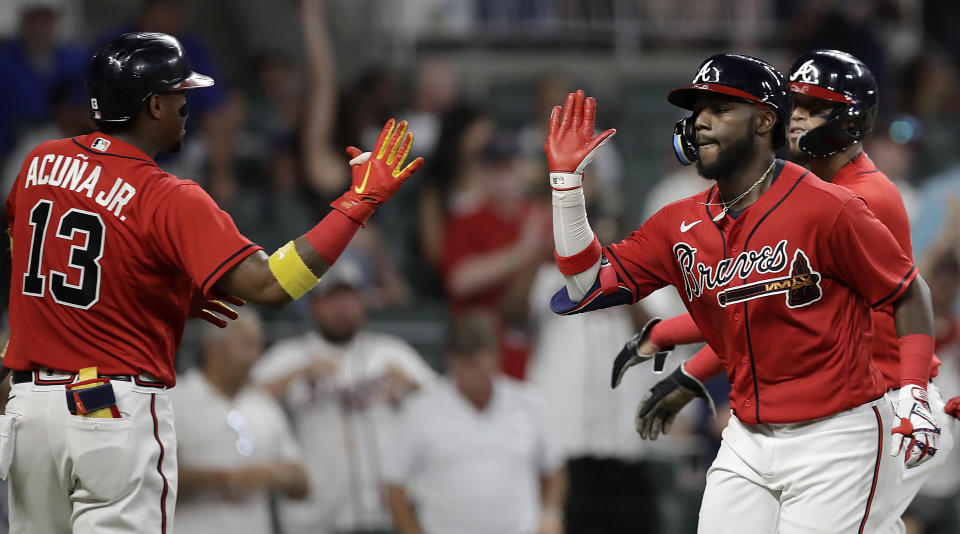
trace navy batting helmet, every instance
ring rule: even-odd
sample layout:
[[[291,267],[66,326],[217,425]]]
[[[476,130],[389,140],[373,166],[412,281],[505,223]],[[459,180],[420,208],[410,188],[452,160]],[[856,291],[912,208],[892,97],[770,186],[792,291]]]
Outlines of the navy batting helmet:
[[[758,58],[739,53],[726,53],[712,56],[701,64],[690,86],[675,89],[668,94],[668,101],[682,108],[693,111],[697,95],[702,92],[711,92],[736,97],[768,106],[777,114],[777,122],[773,131],[773,145],[775,149],[784,145],[793,105],[786,81],[781,73],[770,64]],[[694,115],[677,122],[674,134],[674,147],[681,164],[693,164],[697,158],[694,124]]]
[[[211,86],[215,82],[212,78],[192,71],[187,57],[179,41],[170,35],[159,33],[128,33],[102,46],[92,58],[88,67],[86,82],[92,117],[97,122],[117,123],[132,120],[150,95],[170,91]]]
[[[815,50],[801,55],[791,67],[789,87],[792,92],[838,103],[825,123],[804,133],[797,141],[801,150],[813,157],[825,157],[838,153],[853,144],[861,141],[870,134],[875,122],[879,98],[877,85],[873,75],[863,62],[848,53],[836,50]]]

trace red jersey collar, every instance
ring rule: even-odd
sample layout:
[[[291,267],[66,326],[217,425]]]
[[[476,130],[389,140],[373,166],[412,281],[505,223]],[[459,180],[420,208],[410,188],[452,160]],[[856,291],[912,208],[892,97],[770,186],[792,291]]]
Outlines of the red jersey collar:
[[[140,149],[126,142],[119,139],[100,132],[95,132],[90,134],[74,137],[73,141],[80,146],[91,153],[145,161],[151,163],[155,163],[153,159],[148,156]]]
[[[865,151],[861,151],[860,153],[840,169],[834,177],[830,179],[831,182],[839,177],[870,173],[871,172],[877,172],[878,170],[873,162],[866,153]]]
[[[784,197],[784,196],[808,170],[790,162],[782,160],[778,158],[774,166],[772,184],[754,203],[740,211],[737,220],[742,220],[751,212],[765,213]],[[722,209],[719,198],[718,188],[715,184],[709,191],[707,198],[707,213],[711,218],[719,213]],[[727,217],[717,223],[722,223]]]

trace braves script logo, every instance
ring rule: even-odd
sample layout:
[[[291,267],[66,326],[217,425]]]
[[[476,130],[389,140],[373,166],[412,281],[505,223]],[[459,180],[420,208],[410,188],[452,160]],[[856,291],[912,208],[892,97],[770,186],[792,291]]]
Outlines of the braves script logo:
[[[758,251],[753,250],[741,252],[737,257],[723,259],[715,266],[708,266],[696,261],[697,249],[682,241],[674,245],[673,250],[682,271],[688,301],[692,301],[694,297],[700,297],[705,289],[710,290],[728,285],[737,277],[744,281],[754,271],[759,274],[782,272],[788,265],[787,240],[781,240],[775,247],[765,246]],[[734,287],[718,293],[718,302],[723,307],[735,303],[781,293],[787,293],[787,307],[794,308],[808,305],[821,299],[820,274],[811,269],[808,258],[801,250],[796,249],[789,276]]]
[[[719,69],[711,66],[713,60],[710,60],[703,64],[694,78],[691,85],[695,85],[699,83],[715,83],[719,82],[719,75],[720,77]]]
[[[790,81],[797,81],[808,84],[819,84],[819,71],[814,64],[814,60],[810,59],[802,64],[790,77]]]

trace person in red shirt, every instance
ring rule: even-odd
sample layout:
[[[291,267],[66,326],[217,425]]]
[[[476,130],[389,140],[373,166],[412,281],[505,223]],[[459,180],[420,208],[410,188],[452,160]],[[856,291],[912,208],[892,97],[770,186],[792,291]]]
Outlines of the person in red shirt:
[[[99,129],[93,134],[41,143],[26,157],[6,204],[12,251],[11,338],[2,364],[13,372],[13,386],[5,416],[0,419],[0,474],[11,476],[10,518],[12,532],[171,532],[178,480],[172,408],[164,390],[175,385],[174,355],[189,313],[219,323],[235,314],[217,299],[244,299],[276,309],[303,295],[338,257],[359,227],[423,162],[419,158],[403,168],[412,140],[404,122],[388,121],[371,155],[350,146],[353,184],[318,225],[270,255],[239,233],[231,218],[196,183],[167,174],[154,163],[155,155],[179,149],[188,112],[185,91],[214,84],[212,78],[193,72],[179,42],[167,34],[133,32],[107,43],[93,56],[86,74],[91,113]]]
[[[890,232],[850,190],[820,180],[807,169],[775,158],[774,149],[785,144],[793,105],[785,78],[764,60],[738,54],[718,54],[702,63],[690,86],[670,92],[669,101],[694,113],[677,124],[675,140],[678,156],[717,183],[701,193],[665,206],[623,241],[601,249],[583,213],[581,171],[612,130],[593,136],[596,103],[579,92],[569,96],[563,111],[555,107],[546,146],[553,190],[557,262],[568,283],[550,302],[557,313],[574,313],[633,302],[666,285],[675,285],[700,332],[723,359],[732,387],[732,414],[719,453],[710,470],[700,512],[700,529],[712,532],[876,531],[886,518],[870,511],[887,506],[902,472],[889,452],[893,408],[885,398],[883,377],[871,361],[870,309],[893,301],[905,359],[913,362],[908,380],[917,397],[897,435],[926,448],[911,459],[918,462],[930,458],[939,431],[923,398],[932,355],[932,320],[928,288]]]
[[[801,55],[791,67],[789,87],[793,95],[794,109],[788,134],[790,159],[802,164],[827,181],[847,188],[863,200],[872,213],[891,231],[902,251],[912,258],[909,223],[900,193],[888,177],[875,167],[863,148],[862,142],[872,131],[879,98],[875,80],[868,67],[852,55],[836,50],[815,50]],[[638,409],[638,430],[642,437],[655,439],[661,431],[666,433],[684,398],[688,401],[701,391],[701,384],[724,370],[721,360],[708,345],[682,366],[684,372],[697,381],[697,389],[683,391],[677,381],[668,379],[661,382],[656,395],[649,394]],[[893,303],[871,308],[873,346],[872,360],[883,375],[888,397],[897,407],[900,403],[902,376],[909,376],[911,360],[901,359]],[[881,511],[895,518],[899,531],[903,531],[901,516],[929,476],[943,465],[953,445],[952,435],[947,431],[939,436],[936,455],[916,468],[905,471],[895,507]],[[690,316],[680,316],[650,325],[646,336],[638,337],[638,350],[648,354],[676,344],[678,339],[687,342],[702,338]],[[939,390],[931,381],[925,385],[932,414],[941,428],[948,424]],[[931,374],[935,374],[939,360],[934,358]],[[616,372],[621,375],[627,367],[620,367]],[[912,467],[916,464],[906,458],[906,463]]]

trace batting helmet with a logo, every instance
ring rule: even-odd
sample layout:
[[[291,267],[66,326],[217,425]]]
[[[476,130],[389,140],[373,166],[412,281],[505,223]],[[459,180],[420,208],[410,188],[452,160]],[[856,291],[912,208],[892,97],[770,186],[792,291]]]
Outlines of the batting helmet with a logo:
[[[797,141],[801,150],[813,157],[825,157],[838,153],[853,144],[861,141],[871,133],[875,122],[879,98],[877,84],[872,73],[863,62],[848,53],[836,50],[815,50],[801,55],[791,67],[789,86],[791,92],[834,102],[839,104],[830,114],[825,123],[804,133]]]
[[[668,101],[682,108],[693,111],[697,95],[706,92],[718,93],[739,98],[768,106],[777,114],[777,121],[773,133],[773,148],[784,146],[793,105],[786,81],[781,73],[770,64],[756,57],[737,53],[725,53],[712,56],[701,64],[690,85],[670,91]],[[694,115],[678,122],[674,134],[674,147],[682,164],[692,164],[697,158],[693,124]]]
[[[192,71],[187,57],[179,41],[170,35],[159,33],[127,33],[102,46],[91,59],[86,76],[87,91],[90,101],[91,116],[96,122],[113,123],[125,122],[134,118],[142,105],[152,94],[209,86],[215,82],[212,78]]]

